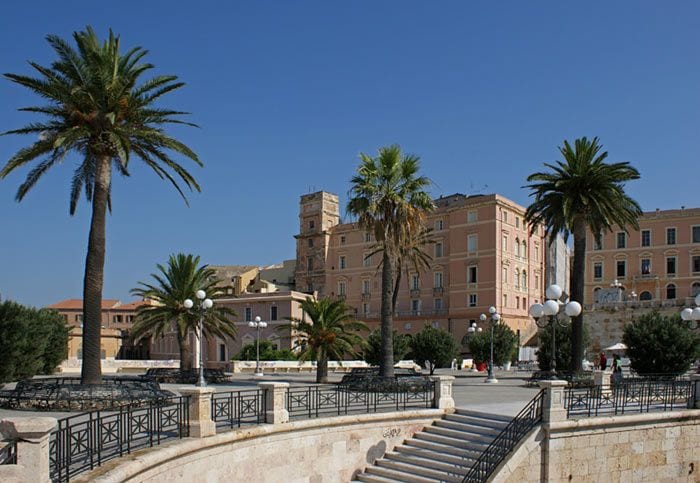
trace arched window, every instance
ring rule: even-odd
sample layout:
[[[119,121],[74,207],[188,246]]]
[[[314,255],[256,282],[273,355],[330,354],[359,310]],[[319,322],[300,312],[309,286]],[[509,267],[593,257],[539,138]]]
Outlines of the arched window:
[[[502,272],[502,284],[507,284],[508,282],[508,271],[507,267],[503,267]]]
[[[515,254],[518,258],[520,255],[520,242],[519,238],[516,237],[514,245],[514,247]]]
[[[516,288],[519,288],[520,286],[520,274],[519,269],[516,268],[514,274],[514,284]]]
[[[675,284],[668,284],[666,288],[666,298],[670,300],[672,299],[676,299],[676,288]]]
[[[525,241],[523,241],[522,244],[521,255],[523,258],[527,258],[528,256],[527,249],[527,245]]]
[[[639,296],[639,300],[642,301],[649,301],[653,299],[651,292],[647,291],[643,291]]]
[[[527,289],[528,284],[527,277],[527,272],[524,270],[521,275],[522,280],[521,282],[521,286],[523,289]]]
[[[693,298],[699,294],[700,294],[700,282],[694,282],[691,287],[691,294]]]

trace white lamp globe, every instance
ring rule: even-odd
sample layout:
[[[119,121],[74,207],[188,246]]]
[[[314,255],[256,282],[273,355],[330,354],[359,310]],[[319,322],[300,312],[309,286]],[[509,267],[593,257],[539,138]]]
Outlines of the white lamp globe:
[[[487,316],[486,315],[482,313],[479,317],[482,322],[483,322],[487,320]]]
[[[691,318],[695,321],[700,321],[700,307],[696,307],[698,308],[693,309]]]
[[[252,328],[255,327],[255,322],[251,321],[249,321],[248,324],[248,326]]]
[[[687,321],[692,320],[692,317],[693,309],[689,308],[685,308],[681,311],[680,316],[683,321]]]
[[[203,302],[203,304],[202,304],[205,309],[209,309],[212,308],[213,304],[213,301],[210,299],[206,298]]]
[[[474,326],[469,326],[467,330],[469,334],[470,333],[474,333],[476,329],[475,328]]]
[[[566,305],[565,310],[566,315],[570,317],[575,317],[579,315],[581,313],[582,309],[580,303],[575,301],[571,301]]]
[[[529,309],[529,313],[532,317],[537,319],[543,316],[544,312],[543,309],[543,305],[538,303],[534,303]]]
[[[483,329],[480,327],[477,329],[477,332],[482,332]]]
[[[183,303],[184,308],[189,309],[191,309],[193,306],[193,301],[190,299],[185,299]]]
[[[496,312],[496,308],[494,306],[490,306],[492,307],[489,307],[489,313],[491,314],[495,314]]]
[[[198,290],[196,293],[196,297],[201,300],[205,299],[206,298],[206,294],[204,290]]]
[[[263,321],[264,322],[259,322],[259,326],[262,328],[263,328],[267,327],[267,323]]]
[[[551,316],[555,315],[558,313],[559,309],[559,305],[557,301],[555,300],[548,300],[543,304],[543,309],[544,315]]]
[[[254,319],[256,323],[259,323],[261,321],[261,317],[260,316],[256,316]]]
[[[546,297],[549,299],[559,299],[562,295],[563,292],[560,286],[559,286],[555,284],[549,286],[546,290]]]
[[[699,306],[700,306],[700,293],[696,295],[694,300],[696,305]]]
[[[500,314],[496,313],[495,312],[492,316],[493,321],[498,322],[500,319],[501,318]]]

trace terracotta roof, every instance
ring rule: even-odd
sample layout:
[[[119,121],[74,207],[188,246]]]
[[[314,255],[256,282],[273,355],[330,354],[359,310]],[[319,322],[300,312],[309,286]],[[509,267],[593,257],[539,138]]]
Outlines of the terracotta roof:
[[[115,308],[115,309],[120,310],[131,311],[131,310],[135,311],[136,310],[140,307],[144,305],[153,305],[147,301],[140,300],[142,301],[136,301],[124,304],[122,304]]]
[[[83,299],[68,299],[48,306],[47,308],[62,310],[71,310],[82,309],[83,305]],[[120,305],[120,301],[116,299],[102,299],[102,310],[112,309],[116,306]]]

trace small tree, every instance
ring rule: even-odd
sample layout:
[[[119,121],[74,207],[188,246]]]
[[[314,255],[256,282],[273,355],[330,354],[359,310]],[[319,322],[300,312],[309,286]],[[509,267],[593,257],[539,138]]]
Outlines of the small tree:
[[[512,359],[517,349],[518,338],[516,333],[511,330],[509,326],[501,323],[494,327],[493,341],[494,365],[501,366]],[[490,360],[491,335],[490,327],[487,330],[477,333],[470,337],[469,342],[470,351],[475,361],[482,362]]]
[[[296,360],[297,358],[295,353],[289,349],[277,349],[270,341],[264,340],[259,341],[259,359],[263,361],[270,361],[279,360],[281,361]],[[256,343],[249,343],[242,347],[241,351],[235,356],[235,360],[241,360],[250,361],[256,359]]]
[[[623,335],[623,341],[628,347],[627,351],[632,369],[641,374],[677,374],[686,372],[700,355],[700,335],[690,329],[687,323],[683,322],[677,314],[669,317],[654,312],[641,316],[637,322],[626,325]]]
[[[379,330],[373,330],[363,343],[363,359],[371,365],[376,366],[380,364],[382,358],[381,333]],[[394,329],[392,338],[393,344],[393,350],[394,364],[403,359],[410,351],[410,335],[404,334],[400,334]]]
[[[434,372],[435,368],[448,366],[458,353],[458,345],[454,338],[446,331],[429,326],[425,326],[423,329],[411,338],[411,347],[414,360],[421,364],[426,360],[431,376]]]
[[[556,328],[556,366],[557,370],[569,370],[572,366],[572,346],[571,342],[572,332],[572,327],[570,323],[563,326],[559,325]],[[551,336],[552,330],[549,325],[545,328],[541,328],[538,333],[539,339],[539,345],[536,354],[540,370],[547,371],[551,369],[552,351],[552,340]],[[584,347],[588,347],[589,339],[588,332],[584,325],[583,339]]]

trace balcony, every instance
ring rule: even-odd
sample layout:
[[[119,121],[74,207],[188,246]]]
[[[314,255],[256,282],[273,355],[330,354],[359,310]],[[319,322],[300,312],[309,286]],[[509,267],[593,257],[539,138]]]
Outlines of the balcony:
[[[414,310],[398,311],[392,314],[395,319],[399,318],[410,317],[423,317],[427,318],[432,317],[443,317],[448,315],[448,309],[444,308],[443,309],[425,310],[422,309],[418,310]],[[381,317],[381,312],[369,312],[365,314],[362,316],[369,319],[377,319]]]
[[[433,290],[433,295],[436,296],[442,296],[444,292],[444,287],[440,286],[441,287],[434,287]]]
[[[414,288],[410,290],[410,296],[413,297],[420,297],[421,293],[421,290],[418,288]]]
[[[634,282],[635,281],[642,281],[655,280],[659,278],[658,274],[654,273],[644,273],[642,274],[638,274],[633,277]]]
[[[361,300],[364,301],[369,301],[371,298],[371,293],[367,292],[369,293],[362,293],[361,296]]]

